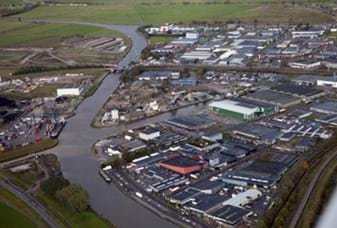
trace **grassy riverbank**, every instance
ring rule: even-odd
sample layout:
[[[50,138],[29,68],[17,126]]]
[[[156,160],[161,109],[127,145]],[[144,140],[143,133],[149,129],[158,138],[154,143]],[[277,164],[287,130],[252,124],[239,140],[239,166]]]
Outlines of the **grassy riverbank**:
[[[36,153],[49,149],[57,145],[57,140],[51,139],[46,139],[38,143],[29,144],[29,145],[0,152],[0,162],[2,162],[14,159]]]

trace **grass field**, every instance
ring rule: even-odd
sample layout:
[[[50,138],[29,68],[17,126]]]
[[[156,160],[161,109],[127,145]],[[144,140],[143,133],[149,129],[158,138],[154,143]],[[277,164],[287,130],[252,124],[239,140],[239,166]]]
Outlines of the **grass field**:
[[[38,143],[34,143],[23,147],[13,149],[5,151],[6,152],[0,152],[0,162],[11,160],[16,158],[24,156],[45,150],[50,148],[56,145],[57,143],[57,141],[53,139],[47,139]]]
[[[62,41],[67,38],[75,36],[81,36],[94,37],[103,36],[120,37],[125,38],[125,36],[121,33],[101,28],[94,27],[90,26],[78,25],[56,24],[52,24],[38,23],[40,24],[31,23],[8,21],[0,21],[0,47],[4,48],[13,47],[55,47],[59,46]]]
[[[113,227],[113,225],[109,223],[89,209],[85,212],[79,213],[75,213],[66,208],[52,199],[42,192],[39,192],[37,198],[38,196],[39,201],[43,203],[48,209],[51,214],[56,218],[63,223],[59,224],[61,228],[62,227],[82,228],[89,228],[93,227],[98,228],[102,228]]]
[[[173,38],[175,37],[161,36],[151,36],[150,38],[149,36],[148,42],[150,45],[154,45],[162,43],[169,42],[175,39]]]
[[[0,203],[0,217],[1,225],[2,227],[21,228],[23,227],[28,228],[33,228],[35,227],[34,223],[25,216],[20,213],[14,209],[4,204]]]
[[[66,5],[60,6],[43,6],[23,14],[19,16],[26,18],[64,19],[68,20],[101,22],[113,24],[160,24],[168,22],[180,22],[189,23],[195,21],[215,21],[240,20],[246,22],[252,22],[256,19],[261,22],[268,23],[288,23],[290,19],[293,23],[300,22],[306,22],[321,23],[330,20],[330,17],[325,13],[311,7],[304,5],[281,4],[273,0],[268,0],[274,4],[265,4],[258,0],[255,4],[248,4],[241,0],[230,1],[232,4],[226,4],[222,1],[215,1],[219,4],[205,4],[205,1],[187,1],[191,4],[182,3],[185,1],[175,0],[170,1],[156,0],[149,1],[115,0],[100,0],[97,5],[79,6],[70,6]],[[89,3],[95,1],[88,1]]]
[[[20,228],[25,227],[29,228],[32,227],[48,227],[39,215],[33,210],[28,205],[18,198],[13,194],[4,188],[0,187],[0,227],[16,227]],[[13,216],[15,216],[13,220]],[[9,205],[10,207],[6,206]]]

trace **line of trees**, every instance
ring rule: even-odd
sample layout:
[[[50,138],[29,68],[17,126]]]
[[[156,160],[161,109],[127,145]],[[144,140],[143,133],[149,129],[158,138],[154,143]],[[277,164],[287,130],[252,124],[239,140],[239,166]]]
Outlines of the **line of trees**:
[[[80,213],[88,209],[89,205],[87,192],[79,185],[75,184],[72,184],[62,176],[60,177],[52,177],[42,183],[41,187],[42,191],[55,200],[67,208],[68,208],[74,212]]]

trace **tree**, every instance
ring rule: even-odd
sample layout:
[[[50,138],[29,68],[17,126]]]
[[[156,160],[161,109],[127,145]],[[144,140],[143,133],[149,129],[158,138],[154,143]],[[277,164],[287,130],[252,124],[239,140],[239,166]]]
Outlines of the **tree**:
[[[70,184],[68,180],[61,176],[62,177],[52,177],[42,183],[41,187],[42,191],[43,191],[47,194],[52,197],[55,197],[56,192],[62,189]]]
[[[86,191],[79,185],[73,184],[71,184],[66,187],[56,192],[56,197],[62,204],[70,209],[75,212],[80,212],[78,213],[85,211],[88,207],[88,195]]]

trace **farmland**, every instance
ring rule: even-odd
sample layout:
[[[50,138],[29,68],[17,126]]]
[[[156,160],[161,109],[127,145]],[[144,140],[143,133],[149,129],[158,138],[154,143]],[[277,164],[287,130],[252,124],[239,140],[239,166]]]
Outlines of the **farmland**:
[[[206,22],[221,21],[225,22],[232,20],[246,22],[252,22],[257,20],[266,23],[273,23],[304,22],[321,23],[331,20],[330,16],[323,12],[317,7],[303,1],[299,4],[285,3],[278,3],[275,1],[271,1],[267,4],[260,1],[230,1],[230,3],[217,1],[210,3],[203,1],[190,1],[186,2],[180,1],[148,1],[144,2],[127,0],[128,1],[112,1],[102,0],[97,2],[87,1],[87,5],[70,6],[66,0],[63,5],[46,5],[20,15],[24,18],[31,19],[63,19],[70,20],[100,22],[114,24],[157,24],[179,22],[190,23],[196,21],[208,21]]]
[[[4,21],[0,21],[0,31],[2,34],[0,37],[0,47],[4,48],[5,47],[56,47],[67,37],[80,36],[96,37],[99,36],[114,36],[125,37],[120,33],[95,27],[79,25],[55,24],[34,23],[22,22]]]

